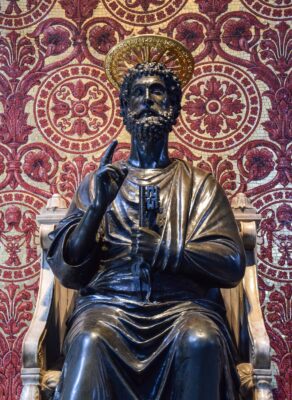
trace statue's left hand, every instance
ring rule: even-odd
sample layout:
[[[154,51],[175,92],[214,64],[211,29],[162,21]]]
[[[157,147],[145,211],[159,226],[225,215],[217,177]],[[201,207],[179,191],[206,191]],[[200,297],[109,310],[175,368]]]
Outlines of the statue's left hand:
[[[160,235],[154,231],[148,228],[143,227],[139,227],[134,230],[132,234],[132,253],[143,258],[148,264],[152,265],[157,250],[161,239]]]

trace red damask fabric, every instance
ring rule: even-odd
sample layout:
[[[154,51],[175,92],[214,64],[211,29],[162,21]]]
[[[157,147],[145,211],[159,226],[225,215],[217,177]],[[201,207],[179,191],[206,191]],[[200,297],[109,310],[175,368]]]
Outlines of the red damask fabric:
[[[104,58],[111,47],[130,35],[153,33],[175,38],[188,47],[194,56],[195,66],[192,79],[184,89],[182,113],[170,137],[171,156],[189,160],[195,165],[213,173],[231,199],[237,193],[244,190],[262,217],[258,235],[258,259],[261,302],[273,351],[274,388],[275,400],[286,400],[292,397],[291,333],[292,329],[292,229],[291,184],[292,88],[291,61],[292,33],[291,27],[292,9],[290,0],[18,0],[1,1],[0,14],[0,309],[0,400],[18,400],[21,391],[20,370],[22,341],[32,316],[38,288],[39,267],[37,215],[52,193],[59,193],[69,201],[78,185],[85,175],[96,168],[105,149],[115,137],[120,141],[114,159],[126,159],[129,149],[129,138],[123,127],[119,112],[118,93],[107,80],[104,71]]]

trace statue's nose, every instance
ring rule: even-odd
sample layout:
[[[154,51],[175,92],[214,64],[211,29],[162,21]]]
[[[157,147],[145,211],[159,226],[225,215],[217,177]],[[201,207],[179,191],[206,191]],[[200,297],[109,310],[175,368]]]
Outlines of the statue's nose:
[[[154,104],[150,94],[150,92],[148,88],[145,91],[144,102],[149,106],[153,105]]]

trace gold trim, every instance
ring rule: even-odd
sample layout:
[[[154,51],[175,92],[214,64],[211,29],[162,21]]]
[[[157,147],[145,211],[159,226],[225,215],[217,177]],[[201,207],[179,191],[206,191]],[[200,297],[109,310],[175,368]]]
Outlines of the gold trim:
[[[141,36],[130,37],[119,43],[110,50],[105,59],[105,68],[106,74],[109,80],[115,87],[119,89],[125,75],[129,69],[135,66],[139,63],[143,63],[158,62],[163,64],[175,74],[180,81],[183,87],[188,83],[192,76],[194,68],[194,61],[192,55],[189,50],[184,47],[181,43],[173,39],[167,37],[155,35],[139,35]]]

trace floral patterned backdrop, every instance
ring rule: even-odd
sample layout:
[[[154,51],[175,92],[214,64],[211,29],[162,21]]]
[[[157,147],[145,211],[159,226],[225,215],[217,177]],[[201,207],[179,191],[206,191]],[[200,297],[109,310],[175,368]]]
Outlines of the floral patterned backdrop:
[[[188,159],[197,166],[213,172],[231,199],[238,191],[244,191],[262,216],[258,234],[258,261],[261,301],[273,353],[274,393],[277,400],[292,399],[291,366],[292,312],[291,154],[292,102],[291,93],[292,5],[290,0],[8,0],[2,0],[0,6],[0,65],[0,249],[0,399],[11,400],[18,399],[21,391],[20,369],[22,340],[32,317],[38,289],[39,261],[37,215],[52,193],[59,193],[69,200],[82,178],[96,167],[101,155],[112,139],[118,138],[119,144],[116,159],[125,157],[129,150],[129,137],[123,128],[119,112],[117,91],[106,80],[103,65],[105,55],[112,46],[127,36],[146,33],[166,35],[182,42],[191,50],[195,61],[193,77],[184,90],[182,114],[170,138],[172,156]]]

